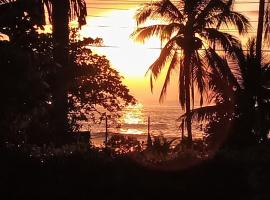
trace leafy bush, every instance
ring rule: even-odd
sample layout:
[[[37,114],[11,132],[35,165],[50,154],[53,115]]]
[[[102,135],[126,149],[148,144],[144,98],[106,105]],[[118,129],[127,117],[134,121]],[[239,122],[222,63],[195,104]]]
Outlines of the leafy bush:
[[[111,136],[106,145],[106,147],[112,151],[112,153],[117,154],[121,154],[133,152],[139,152],[142,150],[142,146],[140,142],[136,138],[122,135],[120,134],[115,134]]]

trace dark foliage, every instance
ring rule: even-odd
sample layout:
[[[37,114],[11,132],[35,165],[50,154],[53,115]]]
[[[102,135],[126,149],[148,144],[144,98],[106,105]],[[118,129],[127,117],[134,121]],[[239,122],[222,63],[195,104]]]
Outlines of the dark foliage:
[[[76,40],[76,32],[71,43],[71,51],[70,56],[73,61],[72,65],[72,79],[70,82],[69,96],[70,110],[70,117],[75,120],[93,122],[91,121],[98,122],[105,119],[105,114],[108,118],[113,119],[119,117],[119,111],[129,104],[135,103],[134,97],[129,94],[129,90],[126,86],[122,84],[122,78],[117,71],[110,66],[110,63],[105,56],[100,56],[92,52],[87,46],[93,44],[100,44],[101,39],[84,38],[83,40]]]
[[[5,139],[12,138],[13,142],[25,140],[25,132],[28,126],[34,128],[38,123],[42,131],[48,130],[46,125],[48,116],[48,112],[50,109],[49,101],[50,103],[49,86],[46,81],[44,72],[41,68],[43,60],[36,55],[27,42],[21,43],[20,41],[14,42],[0,42],[0,51],[1,57],[0,61],[2,78],[0,82],[3,96],[0,100],[1,108],[0,126],[1,134]],[[37,130],[36,137],[40,136]]]
[[[52,38],[50,34],[39,34],[33,30],[33,31],[21,33],[20,37],[9,41],[0,41],[0,50],[1,56],[0,60],[2,77],[1,82],[1,90],[5,97],[1,99],[1,139],[5,141],[8,139],[11,142],[27,142],[40,144],[47,143],[54,140],[52,133],[53,128],[51,123],[53,106],[52,95],[53,87],[55,80],[55,73],[59,66],[53,62],[53,49]],[[118,111],[120,111],[124,105],[135,102],[134,98],[129,94],[129,90],[122,84],[121,77],[117,71],[111,68],[108,60],[103,56],[99,56],[91,52],[91,50],[84,47],[86,45],[97,41],[90,38],[82,41],[74,41],[71,45],[70,59],[72,62],[72,75],[69,81],[69,99],[70,121],[71,128],[78,130],[78,121],[93,119],[93,120],[102,119],[104,113],[113,118],[118,116]],[[94,111],[99,115],[93,115]]]
[[[232,54],[234,61],[220,60],[219,65],[215,66],[210,74],[209,87],[212,91],[211,98],[210,99],[216,104],[214,105],[193,109],[191,113],[192,118],[202,121],[206,120],[210,121],[206,128],[207,139],[210,145],[215,148],[226,141],[226,145],[239,147],[248,146],[264,142],[269,142],[268,134],[270,129],[269,124],[269,103],[270,96],[269,79],[268,75],[269,71],[269,63],[263,63],[261,64],[255,52],[255,40],[250,40],[247,46],[248,51],[243,50],[242,47],[237,46],[233,49]]]
[[[20,149],[1,149],[0,154],[1,161],[0,170],[0,190],[5,199],[10,199],[27,198],[32,199],[36,198],[41,199],[89,199],[98,197],[100,199],[172,199],[176,198],[175,194],[181,194],[181,198],[196,199],[202,198],[213,199],[243,199],[252,200],[257,199],[261,200],[270,198],[268,185],[270,176],[269,169],[270,164],[269,159],[269,150],[266,146],[255,147],[240,152],[232,150],[225,150],[219,153],[210,160],[202,162],[201,164],[187,168],[183,170],[178,169],[173,171],[165,170],[160,170],[142,166],[138,161],[134,161],[132,157],[120,155],[113,158],[102,152],[91,150],[84,153],[77,153],[55,156],[42,161],[22,153]]]
[[[113,154],[111,155],[120,154],[124,154],[134,152],[138,153],[138,152],[142,151],[143,148],[141,142],[136,139],[137,138],[131,137],[126,136],[118,134],[116,135],[112,135],[105,146],[107,148],[107,152],[108,150]]]

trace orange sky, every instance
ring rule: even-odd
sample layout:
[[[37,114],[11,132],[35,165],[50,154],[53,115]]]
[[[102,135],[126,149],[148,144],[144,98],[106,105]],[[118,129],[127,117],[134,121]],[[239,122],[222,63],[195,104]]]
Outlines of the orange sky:
[[[82,32],[83,36],[99,37],[103,38],[105,47],[103,48],[94,48],[98,53],[106,55],[111,62],[113,67],[114,67],[125,77],[124,82],[130,89],[132,94],[141,102],[144,103],[158,104],[159,93],[162,85],[163,80],[161,76],[160,80],[155,85],[153,94],[151,94],[149,83],[149,77],[145,77],[145,73],[152,62],[158,57],[159,53],[160,42],[156,39],[152,39],[148,42],[144,44],[136,44],[128,37],[136,27],[136,23],[133,17],[136,10],[140,4],[139,2],[148,2],[143,0],[132,0],[128,1],[120,0],[86,0],[88,9],[87,25],[83,27]],[[244,12],[251,21],[257,21],[257,17],[258,3],[250,4],[252,3],[244,4],[245,0],[236,0],[241,3],[235,5],[235,10]],[[177,78],[173,77],[170,87],[169,86],[167,97],[164,104],[170,104],[172,103],[177,104]],[[252,22],[255,28],[250,32],[254,32],[256,27],[256,22]],[[259,0],[252,0],[253,2],[257,2]]]

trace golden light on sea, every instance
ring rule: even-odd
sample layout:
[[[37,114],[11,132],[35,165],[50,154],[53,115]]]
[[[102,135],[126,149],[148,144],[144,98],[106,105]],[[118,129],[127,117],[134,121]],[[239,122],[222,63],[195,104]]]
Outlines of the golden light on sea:
[[[143,134],[144,132],[144,131],[137,128],[138,124],[140,126],[145,126],[145,122],[144,115],[142,109],[143,109],[143,105],[139,103],[135,105],[130,105],[124,110],[123,115],[120,120],[120,123],[125,125],[123,126],[125,127],[121,127],[120,132],[124,134]]]

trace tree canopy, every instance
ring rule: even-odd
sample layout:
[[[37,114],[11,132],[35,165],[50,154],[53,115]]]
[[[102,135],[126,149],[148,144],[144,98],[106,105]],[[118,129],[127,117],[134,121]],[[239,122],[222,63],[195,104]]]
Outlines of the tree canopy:
[[[48,143],[52,138],[51,131],[53,128],[51,124],[51,118],[53,105],[52,96],[52,92],[55,79],[54,73],[59,66],[53,59],[53,43],[51,34],[39,34],[34,31],[22,33],[16,40],[6,41],[0,41],[0,47],[1,59],[0,57],[2,79],[0,88],[5,97],[1,99],[1,118],[1,124],[2,133],[7,133],[6,137],[19,138],[18,135],[22,133],[35,141],[32,142],[39,142],[43,139]],[[102,117],[104,112],[113,117],[118,117],[120,111],[126,104],[135,102],[134,96],[130,95],[128,88],[122,84],[122,78],[116,70],[111,67],[110,63],[105,56],[100,56],[92,52],[86,45],[102,41],[99,39],[86,38],[81,41],[73,39],[70,43],[70,50],[69,55],[71,62],[72,73],[68,81],[68,91],[69,121],[71,128],[79,128],[77,122],[80,120],[85,120],[89,122],[96,117]],[[99,115],[93,115],[94,112]]]
[[[226,52],[230,51],[232,47],[240,44],[239,40],[231,34],[220,30],[222,26],[226,26],[235,27],[239,34],[247,33],[250,24],[246,17],[240,13],[233,11],[233,0],[197,0],[193,1],[185,0],[181,0],[176,2],[168,0],[153,1],[155,2],[146,3],[137,11],[136,16],[138,27],[132,34],[133,38],[138,41],[143,42],[151,37],[155,36],[159,38],[163,44],[160,55],[154,63],[149,67],[151,88],[153,88],[153,79],[157,78],[165,67],[168,66],[167,74],[163,86],[160,97],[160,101],[162,101],[167,91],[167,86],[169,83],[172,72],[176,69],[180,69],[178,83],[179,102],[181,106],[185,111],[187,115],[186,121],[189,143],[192,143],[192,136],[190,112],[192,106],[193,108],[196,96],[194,91],[196,87],[198,92],[201,106],[203,105],[204,95],[207,89],[208,74],[211,70],[215,71],[218,68],[222,68],[222,63],[219,62],[221,58],[217,52],[217,48]],[[145,23],[149,20],[153,20],[157,23],[149,26]]]

